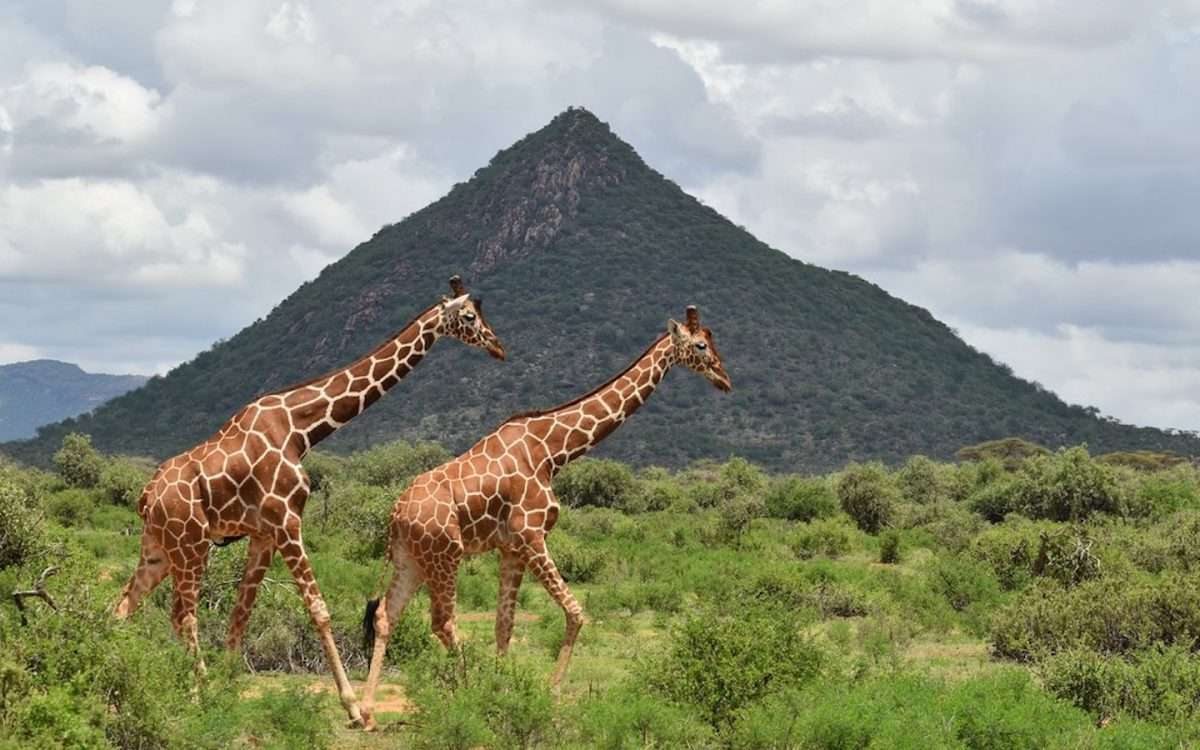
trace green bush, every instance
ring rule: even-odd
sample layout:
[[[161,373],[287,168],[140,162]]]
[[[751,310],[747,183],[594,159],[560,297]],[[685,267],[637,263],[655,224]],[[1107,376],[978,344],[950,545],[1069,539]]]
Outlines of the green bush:
[[[55,453],[52,460],[57,471],[65,483],[70,487],[87,488],[95,487],[99,481],[104,467],[104,460],[93,447],[90,436],[76,433],[71,433],[64,437],[61,448]]]
[[[930,568],[930,584],[934,591],[942,595],[953,609],[961,612],[976,604],[997,602],[1000,596],[1000,584],[987,565],[967,557],[956,556],[938,559]]]
[[[1100,574],[1100,559],[1091,551],[1094,541],[1089,536],[1086,529],[1078,531],[1058,530],[1051,532],[1043,531],[1039,533],[1039,547],[1032,565],[1032,573],[1036,576],[1045,576],[1053,579],[1066,586],[1076,585],[1086,580],[1097,578]]]
[[[1032,567],[1038,548],[1038,535],[1039,527],[1027,522],[993,527],[976,536],[969,547],[969,555],[989,566],[1004,590],[1016,590],[1024,587],[1033,577]]]
[[[661,468],[651,467],[639,473],[635,494],[626,504],[624,509],[628,512],[654,512],[675,509],[681,509],[690,501],[680,481]]]
[[[624,508],[635,494],[636,486],[632,471],[625,464],[610,460],[583,458],[569,464],[554,478],[553,488],[560,501],[568,507],[579,507]]]
[[[589,544],[580,542],[568,534],[556,532],[548,543],[549,551],[559,571],[568,583],[585,583],[594,581],[604,569],[607,562],[607,557],[603,550]]]
[[[742,750],[765,748],[797,748],[808,750],[892,749],[965,748],[972,750],[1023,750],[1052,747],[1071,732],[1088,732],[1088,723],[1080,712],[1054,700],[1022,673],[1009,671],[947,685],[922,676],[902,674],[851,682],[819,681],[802,690],[780,692],[746,710],[727,736],[730,747]]]
[[[684,477],[690,482],[689,492],[690,498],[699,508],[714,508],[719,507],[740,496],[747,497],[763,497],[767,488],[767,478],[762,469],[741,458],[734,458],[719,466],[702,463],[692,467]]]
[[[762,496],[744,492],[724,500],[716,509],[718,521],[718,534],[721,540],[736,547],[740,547],[743,537],[749,530],[754,519],[762,517],[765,513],[765,507]]]
[[[1200,588],[1193,577],[1169,576],[1161,579],[1100,578],[1066,589],[1051,581],[1039,581],[998,612],[992,620],[991,637],[996,655],[1019,660],[1035,660],[1070,649],[1085,649],[1104,654],[1125,654],[1158,646],[1189,645],[1200,642]]]
[[[961,448],[957,451],[956,456],[960,461],[979,461],[994,460],[1000,462],[1007,470],[1016,470],[1027,460],[1041,456],[1047,456],[1050,452],[1046,448],[1020,438],[1012,437],[985,442]]]
[[[86,489],[73,488],[62,490],[53,494],[47,499],[45,506],[48,517],[67,527],[78,527],[87,525],[96,509],[95,496]]]
[[[0,569],[22,565],[38,557],[44,548],[41,531],[40,516],[36,508],[36,499],[14,479],[0,474]]]
[[[315,450],[308,453],[303,460],[303,467],[309,477],[310,491],[316,493],[323,489],[329,481],[344,477],[347,470],[347,459],[340,456],[322,451]]]
[[[328,481],[320,493],[309,502],[308,522],[323,528],[327,526],[347,533],[351,541],[348,553],[350,559],[363,562],[379,562],[385,557],[389,536],[390,519],[401,491],[395,487],[382,487],[351,481]]]
[[[1072,649],[1050,657],[1040,666],[1044,683],[1049,692],[1097,716],[1126,715],[1163,724],[1194,721],[1200,711],[1200,658],[1188,648],[1175,646],[1154,648],[1133,653],[1126,657],[1108,657],[1089,650]]]
[[[899,531],[892,529],[888,529],[883,532],[880,537],[880,547],[879,562],[885,564],[895,564],[900,562],[901,558],[901,539]]]
[[[526,665],[512,658],[498,658],[467,642],[463,656],[438,651],[414,663],[412,685],[418,686],[412,697],[421,718],[417,725],[415,746],[422,748],[459,748],[496,747],[525,748],[543,745],[551,740],[557,710],[551,698],[546,680]]]
[[[883,464],[873,462],[866,464],[852,464],[843,471],[837,481],[836,490],[842,510],[846,512],[864,532],[875,534],[891,521],[898,498],[898,494]]]
[[[788,546],[799,559],[805,560],[820,556],[835,558],[850,552],[860,532],[842,516],[822,520],[799,526],[795,529],[787,540]]]
[[[1023,510],[1018,482],[1014,478],[1004,477],[999,479],[979,485],[969,493],[966,501],[970,509],[992,523],[1002,522],[1008,514]]]
[[[748,608],[731,618],[715,612],[689,617],[672,631],[666,653],[642,665],[643,680],[656,692],[674,701],[694,705],[704,720],[717,729],[729,726],[742,710],[771,692],[802,684],[818,674],[824,661],[822,653],[802,636],[795,625],[786,618],[778,617],[774,608]]]
[[[585,747],[609,750],[632,750],[650,747],[707,747],[715,745],[715,737],[711,728],[693,718],[691,712],[684,708],[634,686],[621,686],[608,691],[597,698],[582,701],[579,708],[580,739]]]
[[[124,458],[115,458],[103,468],[98,481],[98,488],[108,502],[119,506],[133,509],[137,508],[142,492],[149,480],[151,475],[135,462]]]
[[[446,462],[452,457],[446,449],[436,443],[422,442],[411,443],[402,439],[378,445],[352,455],[346,462],[345,475],[353,481],[378,487],[396,487],[422,473]]]
[[[1118,513],[1122,511],[1123,504],[1119,486],[1112,468],[1092,460],[1084,446],[1062,450],[1052,456],[1040,456],[1025,462],[1018,476],[1018,492],[1021,511],[1032,518],[1041,518],[1059,521],[1077,521],[1085,519],[1097,512]]]
[[[1157,472],[1150,475],[1135,474],[1132,481],[1134,486],[1127,491],[1130,516],[1138,517],[1152,517],[1157,518],[1188,509],[1200,509],[1200,480],[1191,466]]]
[[[901,497],[907,502],[922,505],[933,503],[949,496],[950,484],[949,470],[925,456],[918,455],[910,458],[896,474],[896,481]]]
[[[774,482],[765,498],[766,516],[796,521],[808,522],[833,516],[839,508],[837,496],[828,480],[821,477],[790,476]]]

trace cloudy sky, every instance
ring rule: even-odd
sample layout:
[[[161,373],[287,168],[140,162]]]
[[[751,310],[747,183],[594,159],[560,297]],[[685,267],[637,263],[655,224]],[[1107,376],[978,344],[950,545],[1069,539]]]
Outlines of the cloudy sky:
[[[705,1],[657,0],[346,2],[242,0],[100,3],[77,0],[8,0],[0,12],[0,363],[49,356],[112,372],[161,372],[243,327],[374,231],[437,198],[506,146],[571,104],[589,107],[668,176],[774,246],[804,260],[860,274],[950,323],[970,343],[1067,398],[1133,423],[1200,430],[1200,0],[792,0]]]

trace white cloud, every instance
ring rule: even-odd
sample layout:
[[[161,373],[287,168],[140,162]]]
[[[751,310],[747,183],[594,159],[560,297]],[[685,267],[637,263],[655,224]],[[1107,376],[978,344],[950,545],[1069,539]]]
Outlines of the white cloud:
[[[147,137],[157,126],[161,97],[158,92],[144,88],[133,80],[101,66],[78,66],[62,62],[44,62],[29,65],[23,82],[0,91],[0,103],[8,114],[9,128],[20,136],[23,129],[29,128],[31,137],[43,136],[48,128],[56,132],[74,134],[93,143],[130,142]]]
[[[1095,330],[1065,324],[1050,332],[1005,328],[990,328],[959,322],[958,331],[976,347],[1011,366],[1019,376],[1045,384],[1053,384],[1055,390],[1066,402],[1087,405],[1102,405],[1102,412],[1129,423],[1158,425],[1165,428],[1196,429],[1200,424],[1200,343],[1185,347],[1110,340]]]
[[[10,185],[0,191],[0,280],[73,282],[86,286],[111,285],[217,285],[234,283],[242,277],[244,249],[238,244],[222,239],[202,212],[187,209],[170,216],[150,194],[129,183],[118,181],[93,181],[71,178],[41,181],[29,186]],[[174,187],[186,187],[186,181],[178,181]]]

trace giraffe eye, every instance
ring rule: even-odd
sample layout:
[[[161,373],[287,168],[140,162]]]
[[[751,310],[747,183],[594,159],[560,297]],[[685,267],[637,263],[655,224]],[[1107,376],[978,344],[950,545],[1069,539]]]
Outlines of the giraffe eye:
[[[475,313],[471,312],[466,312],[462,315],[464,319],[469,322],[473,322],[477,317]]]
[[[707,343],[703,342],[695,342],[695,346],[697,350],[703,351],[707,349]]]

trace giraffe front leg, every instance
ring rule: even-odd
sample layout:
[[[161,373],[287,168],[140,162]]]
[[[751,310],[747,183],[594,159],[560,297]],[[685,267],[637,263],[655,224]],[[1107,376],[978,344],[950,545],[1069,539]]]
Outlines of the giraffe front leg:
[[[412,597],[419,589],[423,582],[418,566],[407,552],[399,551],[392,580],[383,605],[376,609],[373,622],[374,640],[369,646],[372,652],[368,675],[361,707],[361,711],[367,730],[372,731],[376,726],[374,716],[375,696],[392,627],[400,618]]]
[[[544,538],[539,535],[527,541],[525,546],[520,550],[524,564],[543,585],[546,590],[564,611],[566,622],[564,638],[551,679],[551,686],[557,686],[565,675],[577,637],[583,623],[582,608],[562,577],[546,548]]]
[[[350,719],[351,726],[363,726],[363,721],[354,691],[346,675],[331,629],[329,612],[320,592],[302,543],[299,522],[295,520],[277,532],[276,545],[294,579],[322,643],[328,664],[333,674],[341,702]]]
[[[121,597],[114,610],[114,616],[118,619],[126,619],[136,611],[142,598],[152,591],[169,574],[169,568],[164,551],[158,543],[150,540],[143,534],[142,547],[137,568],[124,588]]]
[[[245,570],[239,588],[238,598],[232,614],[229,632],[226,641],[226,648],[232,651],[239,650],[252,611],[259,587],[270,565],[274,550],[274,541],[269,537],[253,537],[249,544]]]
[[[507,652],[512,635],[517,599],[525,567],[519,555],[513,551],[500,549],[500,585],[495,625],[495,635],[497,654],[503,656]]]

